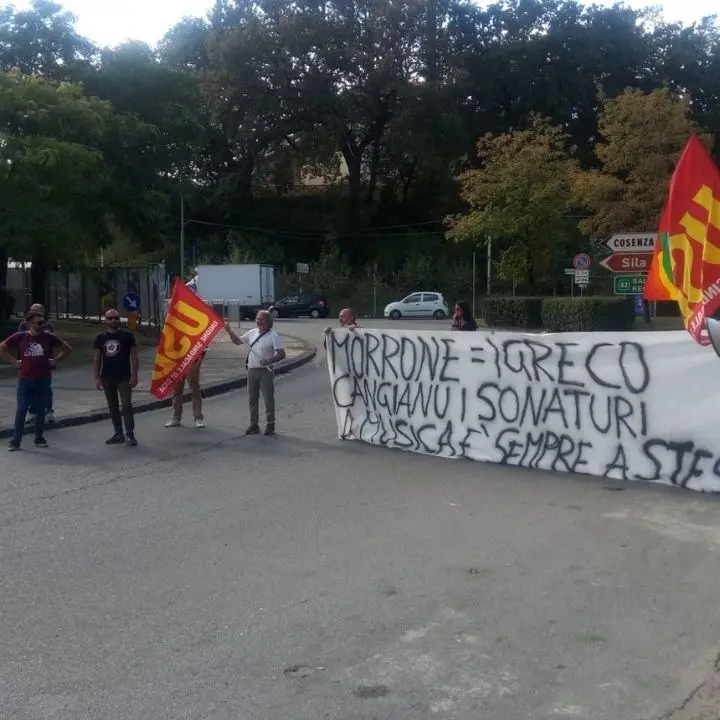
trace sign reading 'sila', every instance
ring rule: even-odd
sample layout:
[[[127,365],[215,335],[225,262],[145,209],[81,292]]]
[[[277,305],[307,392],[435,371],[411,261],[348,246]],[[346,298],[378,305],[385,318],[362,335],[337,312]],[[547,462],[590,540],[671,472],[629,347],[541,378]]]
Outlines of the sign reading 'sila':
[[[720,491],[720,458],[716,436],[716,398],[708,389],[716,386],[718,370],[717,355],[689,341],[685,332],[647,333],[584,333],[533,335],[495,332],[423,332],[368,330],[333,330],[327,344],[328,364],[339,437],[446,458],[462,458],[558,472],[584,473],[624,481],[658,482],[703,491]]]

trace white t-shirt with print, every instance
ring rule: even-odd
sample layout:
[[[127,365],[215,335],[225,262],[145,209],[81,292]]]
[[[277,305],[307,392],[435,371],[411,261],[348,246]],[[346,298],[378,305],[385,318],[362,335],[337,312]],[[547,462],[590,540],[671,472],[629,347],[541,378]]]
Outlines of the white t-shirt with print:
[[[282,339],[278,333],[272,329],[267,332],[257,341],[260,331],[257,327],[241,335],[241,341],[250,348],[251,344],[253,348],[248,350],[248,368],[260,368],[264,367],[259,360],[270,360],[279,350],[283,349]]]

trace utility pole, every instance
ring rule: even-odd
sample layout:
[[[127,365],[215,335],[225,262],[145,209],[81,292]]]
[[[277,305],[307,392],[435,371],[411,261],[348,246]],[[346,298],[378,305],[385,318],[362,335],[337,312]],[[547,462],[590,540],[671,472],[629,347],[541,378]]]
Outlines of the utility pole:
[[[492,264],[492,236],[488,236],[487,241],[487,295],[490,296],[491,294],[491,286]]]
[[[185,282],[185,216],[184,195],[181,189],[180,198],[180,218],[181,222],[180,237],[180,276],[183,283]]]
[[[472,264],[472,308],[473,318],[475,317],[476,303],[476,247],[473,243]]]

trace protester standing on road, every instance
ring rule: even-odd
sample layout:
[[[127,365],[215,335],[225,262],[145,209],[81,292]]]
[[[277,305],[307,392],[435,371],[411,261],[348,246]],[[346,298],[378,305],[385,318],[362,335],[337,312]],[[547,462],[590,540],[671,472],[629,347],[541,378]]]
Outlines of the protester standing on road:
[[[175,387],[173,395],[173,415],[165,424],[166,428],[178,427],[182,424],[183,404],[183,398],[185,389],[186,381],[190,389],[191,395],[195,428],[204,428],[204,418],[202,410],[202,393],[200,383],[200,372],[203,361],[208,351],[204,350],[200,356],[188,371],[187,375],[179,381]]]
[[[473,314],[467,302],[462,301],[458,301],[455,305],[453,316],[452,329],[462,331],[477,331],[477,324],[473,317]]]
[[[29,331],[15,333],[0,344],[0,357],[18,368],[17,405],[13,437],[9,444],[9,451],[19,450],[29,407],[34,403],[36,411],[34,426],[34,443],[36,447],[48,447],[44,436],[46,407],[50,404],[48,398],[50,391],[52,370],[58,362],[71,353],[72,349],[65,341],[51,333],[45,331],[46,321],[42,313],[33,313],[27,316]],[[53,350],[57,348],[63,348],[55,358]],[[17,354],[17,359],[9,352],[13,348]]]
[[[272,317],[268,311],[262,310],[257,312],[256,321],[257,327],[239,336],[232,330],[228,322],[224,327],[235,345],[247,344],[248,348],[246,363],[249,400],[250,422],[246,435],[259,434],[259,397],[262,392],[266,415],[265,435],[272,436],[275,432],[274,370],[272,366],[286,357],[281,338],[274,330]]]
[[[46,319],[45,327],[45,331],[54,334],[54,328],[47,318],[47,312],[45,306],[39,303],[35,303],[30,306],[30,313],[42,315]],[[47,423],[54,423],[55,420],[53,406],[53,393],[51,384],[48,397],[48,401],[49,405],[46,409],[45,419]],[[17,332],[28,332],[30,329],[27,319],[23,319],[18,326]],[[28,411],[31,421],[36,414],[35,404],[33,403]]]
[[[138,354],[134,333],[119,327],[120,315],[116,309],[109,309],[105,315],[107,330],[99,334],[94,341],[94,375],[96,388],[104,391],[115,434],[105,442],[109,445],[126,443],[132,447],[137,446],[132,401],[132,389],[138,385]],[[123,420],[125,428],[123,433]]]

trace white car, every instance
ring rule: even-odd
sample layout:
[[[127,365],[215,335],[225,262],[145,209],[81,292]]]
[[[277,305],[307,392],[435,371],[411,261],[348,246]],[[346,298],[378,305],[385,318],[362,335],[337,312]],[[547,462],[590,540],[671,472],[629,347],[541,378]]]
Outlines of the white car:
[[[449,305],[440,292],[415,292],[399,301],[388,304],[384,310],[384,316],[396,320],[402,318],[423,318],[432,317],[436,319],[443,319],[450,315]]]

